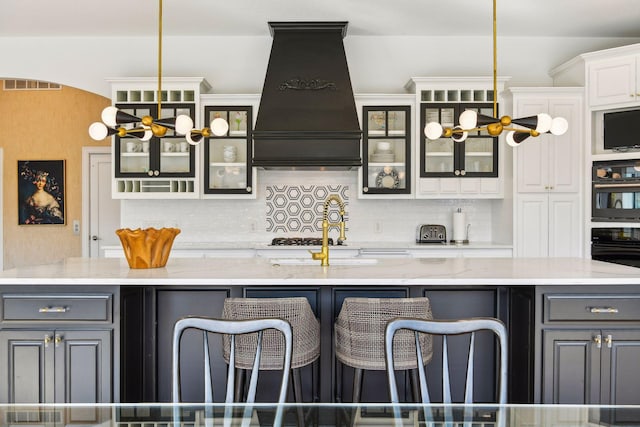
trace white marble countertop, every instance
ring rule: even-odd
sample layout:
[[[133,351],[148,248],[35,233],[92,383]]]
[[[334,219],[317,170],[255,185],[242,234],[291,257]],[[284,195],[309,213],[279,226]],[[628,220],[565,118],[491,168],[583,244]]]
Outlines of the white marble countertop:
[[[273,265],[268,258],[170,258],[166,267],[151,269],[130,269],[125,259],[111,258],[70,258],[60,262],[46,265],[8,270],[0,273],[0,285],[202,285],[373,285],[595,285],[617,285],[640,284],[640,269],[581,258],[383,258],[356,265],[342,265],[335,259],[335,264],[328,267],[320,267],[319,262],[309,265]]]

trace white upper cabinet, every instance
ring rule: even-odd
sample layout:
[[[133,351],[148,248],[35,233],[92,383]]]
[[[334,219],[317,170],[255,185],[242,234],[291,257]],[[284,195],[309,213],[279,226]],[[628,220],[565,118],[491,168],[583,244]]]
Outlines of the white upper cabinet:
[[[200,198],[207,199],[213,198],[224,199],[256,199],[256,171],[252,164],[252,135],[260,99],[260,94],[202,94],[200,100],[203,117],[203,123],[208,124],[219,117],[223,119],[230,125],[225,131],[203,139],[202,147],[203,151],[202,178],[203,193]]]
[[[581,86],[586,88],[586,106],[592,110],[600,110],[632,107],[640,104],[640,43],[591,52],[579,55],[550,71],[554,86]]]
[[[603,60],[594,62],[588,65],[588,76],[589,104],[592,107],[607,106],[615,105],[620,106],[636,103],[640,101],[640,73],[638,73],[640,61],[640,55],[630,55],[619,58]]]
[[[563,135],[557,136],[549,134],[544,134],[534,138],[529,138],[514,150],[515,156],[514,160],[517,192],[580,192],[580,186],[583,138],[582,103],[582,88],[512,88],[514,110],[513,117],[524,117],[533,116],[539,113],[546,113],[554,117],[564,117],[569,123],[569,130]]]
[[[112,198],[120,199],[195,199],[199,197],[199,167],[200,147],[189,144],[184,135],[180,135],[169,126],[164,136],[154,136],[147,143],[129,135],[121,138],[117,134],[113,136],[112,152],[113,166]],[[165,77],[162,81],[162,89],[158,95],[158,83],[156,78],[113,78],[108,80],[111,84],[113,104],[120,110],[141,119],[145,116],[150,116],[155,119],[175,118],[179,115],[189,115],[197,128],[200,122],[199,105],[200,94],[211,88],[204,78],[175,77]],[[142,124],[138,122],[121,125],[128,129],[139,128]]]
[[[485,77],[413,77],[405,87],[416,94],[416,112],[414,121],[416,125],[415,198],[436,199],[465,198],[470,199],[500,199],[504,197],[504,143],[503,138],[493,138],[476,132],[463,143],[455,143],[450,139],[441,138],[435,141],[429,141],[425,138],[424,129],[426,122],[437,121],[446,126],[455,126],[458,122],[459,114],[466,109],[474,109],[482,114],[493,115],[493,102],[496,97],[499,116],[504,115],[501,94],[508,78],[499,78],[495,95],[493,90],[492,79]]]
[[[413,140],[414,134],[413,113],[415,102],[414,94],[355,94],[355,100],[358,111],[358,115],[363,133],[361,149],[363,165],[359,170],[359,197],[372,199],[379,198],[412,198],[414,144]]]

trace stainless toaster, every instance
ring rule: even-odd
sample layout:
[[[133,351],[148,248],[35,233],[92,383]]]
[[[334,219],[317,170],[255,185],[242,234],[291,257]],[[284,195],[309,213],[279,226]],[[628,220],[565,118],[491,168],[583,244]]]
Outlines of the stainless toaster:
[[[444,225],[430,224],[423,224],[418,227],[416,241],[418,243],[446,243],[447,240],[446,235],[446,228]]]

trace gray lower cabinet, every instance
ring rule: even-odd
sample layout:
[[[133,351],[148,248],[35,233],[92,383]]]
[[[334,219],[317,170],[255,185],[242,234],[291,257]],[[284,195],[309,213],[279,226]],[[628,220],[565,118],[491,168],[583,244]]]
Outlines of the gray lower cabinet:
[[[558,288],[538,289],[542,309],[537,311],[540,321],[538,340],[541,346],[540,358],[537,364],[542,380],[538,385],[540,404],[587,404],[636,405],[640,403],[640,289],[633,287],[620,288],[610,287],[604,292],[588,293],[588,289]],[[640,412],[630,420],[611,419],[610,422],[640,422]],[[612,412],[611,417],[617,416]],[[605,418],[609,415],[600,415]]]
[[[4,378],[0,392],[0,401],[10,403],[84,403],[109,402],[111,398],[111,330],[1,330],[0,335],[0,378]]]
[[[608,330],[591,329],[593,330],[560,330],[544,331],[544,366],[543,377],[547,380],[544,384],[543,403],[635,405],[639,404],[640,388],[640,372],[638,368],[640,361],[640,329],[634,330],[606,329]]]
[[[595,332],[588,330],[582,331],[578,330],[544,331],[544,349],[543,376],[544,380],[543,403],[582,404],[597,403],[599,399],[600,381],[600,351],[592,342]]]
[[[75,286],[22,286],[18,287],[4,286],[0,288],[0,403],[105,403],[119,401],[119,348],[120,336],[119,329],[114,326],[119,320],[119,290],[115,287],[104,287],[94,286],[87,290],[80,290]],[[78,411],[68,415],[70,420],[85,422],[94,421],[95,413]]]

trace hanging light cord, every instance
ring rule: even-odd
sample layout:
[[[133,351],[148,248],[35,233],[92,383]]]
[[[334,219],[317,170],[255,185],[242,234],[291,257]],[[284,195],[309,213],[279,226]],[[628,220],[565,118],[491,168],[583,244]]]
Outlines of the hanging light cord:
[[[498,118],[497,105],[497,8],[496,4],[497,0],[493,0],[493,116]]]
[[[162,96],[161,92],[162,82],[162,27],[163,5],[163,0],[159,0],[158,27],[158,77],[157,100],[158,111],[157,113],[158,117],[162,117],[161,110],[161,100]]]

